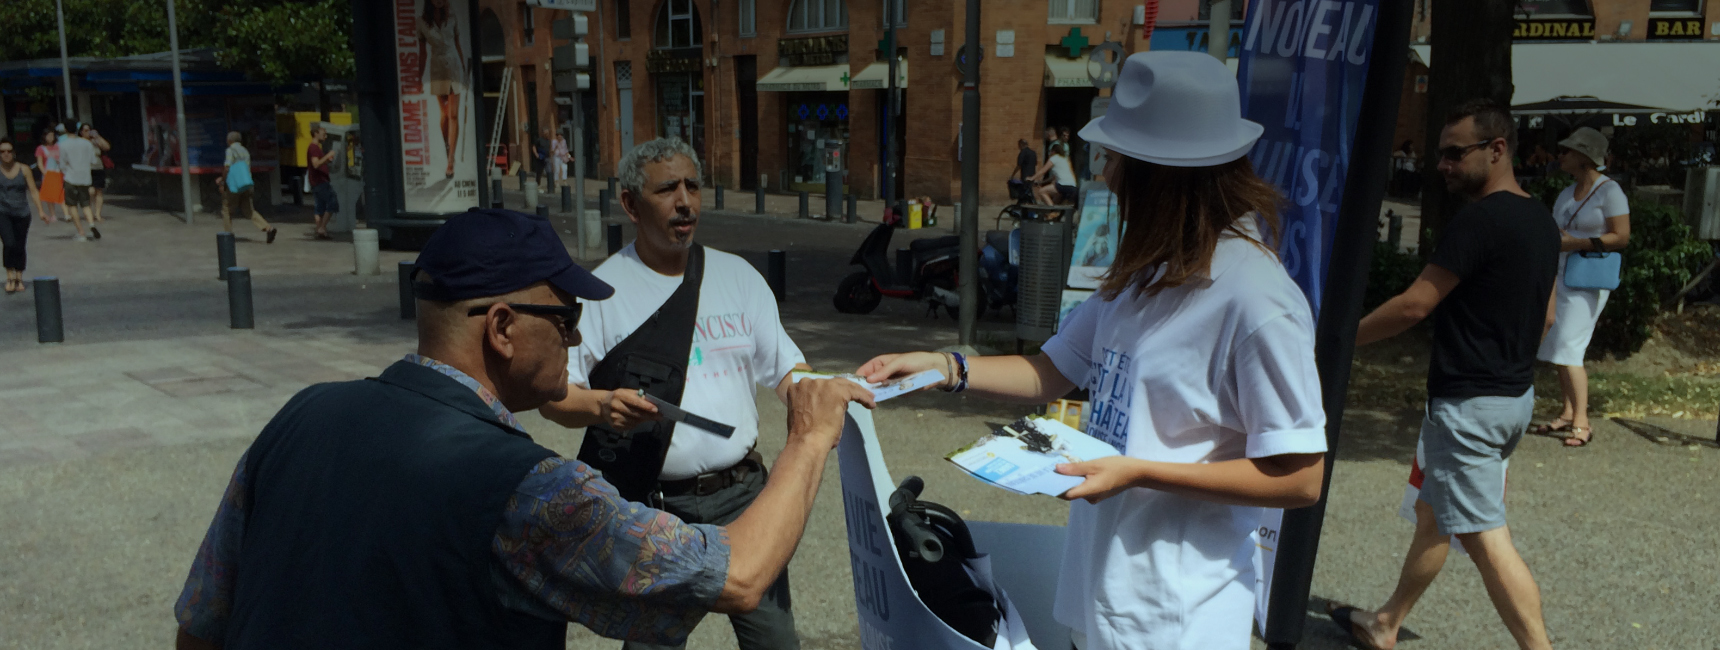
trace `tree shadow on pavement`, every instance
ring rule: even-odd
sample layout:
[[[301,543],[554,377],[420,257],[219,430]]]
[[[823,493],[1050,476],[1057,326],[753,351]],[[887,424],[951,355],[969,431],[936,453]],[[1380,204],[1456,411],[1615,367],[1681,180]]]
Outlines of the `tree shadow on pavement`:
[[[1414,456],[1423,414],[1417,411],[1405,410],[1390,411],[1365,409],[1346,409],[1337,449],[1339,461],[1387,460],[1408,464]]]

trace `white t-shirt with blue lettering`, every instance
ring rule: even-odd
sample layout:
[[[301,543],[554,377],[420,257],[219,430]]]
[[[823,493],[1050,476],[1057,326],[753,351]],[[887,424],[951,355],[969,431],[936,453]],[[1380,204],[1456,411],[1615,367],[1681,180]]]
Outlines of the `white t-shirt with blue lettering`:
[[[1042,351],[1069,380],[1091,391],[1086,432],[1110,443],[1126,456],[1157,461],[1197,463],[1326,451],[1325,422],[1313,352],[1313,323],[1307,301],[1275,256],[1241,237],[1225,236],[1218,245],[1210,272],[1150,297],[1128,292],[1109,302],[1097,294],[1071,312]],[[1262,509],[1221,504],[1138,487],[1096,504],[1072,503],[1054,615],[1088,639],[1084,650],[1142,649],[1237,650],[1249,649],[1255,585],[1252,562]]]
[[[690,412],[737,428],[727,439],[686,424],[677,424],[660,479],[674,481],[733,466],[743,458],[759,437],[755,385],[773,389],[805,357],[782,327],[775,299],[767,283],[752,265],[736,255],[705,247],[705,265],[686,386],[679,406]],[[569,351],[569,382],[587,386],[589,373],[605,355],[639,327],[680,285],[682,277],[661,275],[644,264],[631,243],[599,266],[593,273],[616,289],[613,298],[601,301],[585,301],[580,325],[581,345]]]

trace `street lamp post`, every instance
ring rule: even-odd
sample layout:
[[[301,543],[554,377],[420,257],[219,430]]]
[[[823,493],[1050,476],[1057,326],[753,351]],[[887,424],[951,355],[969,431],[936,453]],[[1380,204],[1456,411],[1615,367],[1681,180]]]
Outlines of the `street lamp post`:
[[[183,219],[186,224],[191,224],[193,219],[191,169],[186,131],[186,123],[175,10],[175,0],[167,0],[167,12],[170,42],[173,87],[176,109],[181,185],[183,200]]]
[[[62,0],[56,0],[56,11],[64,88],[65,93],[66,119],[75,119],[73,104],[72,88],[69,71],[69,60]]]

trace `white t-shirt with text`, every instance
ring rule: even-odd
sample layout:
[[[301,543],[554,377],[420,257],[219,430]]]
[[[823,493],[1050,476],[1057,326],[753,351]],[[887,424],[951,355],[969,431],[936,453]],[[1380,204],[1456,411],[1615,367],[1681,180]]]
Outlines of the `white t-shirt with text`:
[[[677,480],[733,466],[753,447],[759,435],[755,385],[774,389],[804,356],[782,327],[774,297],[767,283],[752,265],[736,255],[705,247],[705,265],[684,393],[679,405],[687,411],[737,428],[729,439],[689,425],[677,423],[660,479]],[[644,264],[632,243],[601,264],[593,273],[616,289],[613,298],[601,301],[585,301],[579,329],[583,342],[569,353],[569,381],[586,386],[591,369],[665,303],[681,282],[681,277],[661,275]]]
[[[1200,463],[1326,451],[1325,420],[1313,352],[1313,323],[1308,303],[1275,256],[1240,236],[1221,238],[1209,272],[1150,297],[1129,291],[1110,301],[1097,294],[1072,310],[1042,351],[1066,378],[1091,391],[1085,431],[1133,458],[1180,463]],[[1135,487],[1097,504],[1072,503],[1054,613],[1057,620],[1086,635],[1086,650],[1245,650],[1250,647],[1255,581],[1252,560],[1263,509],[1228,505]]]
[[[92,165],[98,161],[94,145],[84,138],[68,135],[59,138],[58,143],[60,151],[60,165],[65,177],[65,183],[86,186],[93,183],[91,172]]]

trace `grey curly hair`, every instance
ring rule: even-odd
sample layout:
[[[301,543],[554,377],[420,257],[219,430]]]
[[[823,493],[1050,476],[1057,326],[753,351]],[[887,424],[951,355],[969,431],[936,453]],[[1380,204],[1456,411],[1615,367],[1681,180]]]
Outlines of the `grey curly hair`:
[[[685,142],[677,138],[659,138],[638,145],[622,157],[618,165],[618,178],[622,188],[637,195],[641,193],[646,180],[643,168],[649,164],[669,160],[677,156],[685,156],[695,167],[695,177],[702,177],[702,165],[696,152]]]

